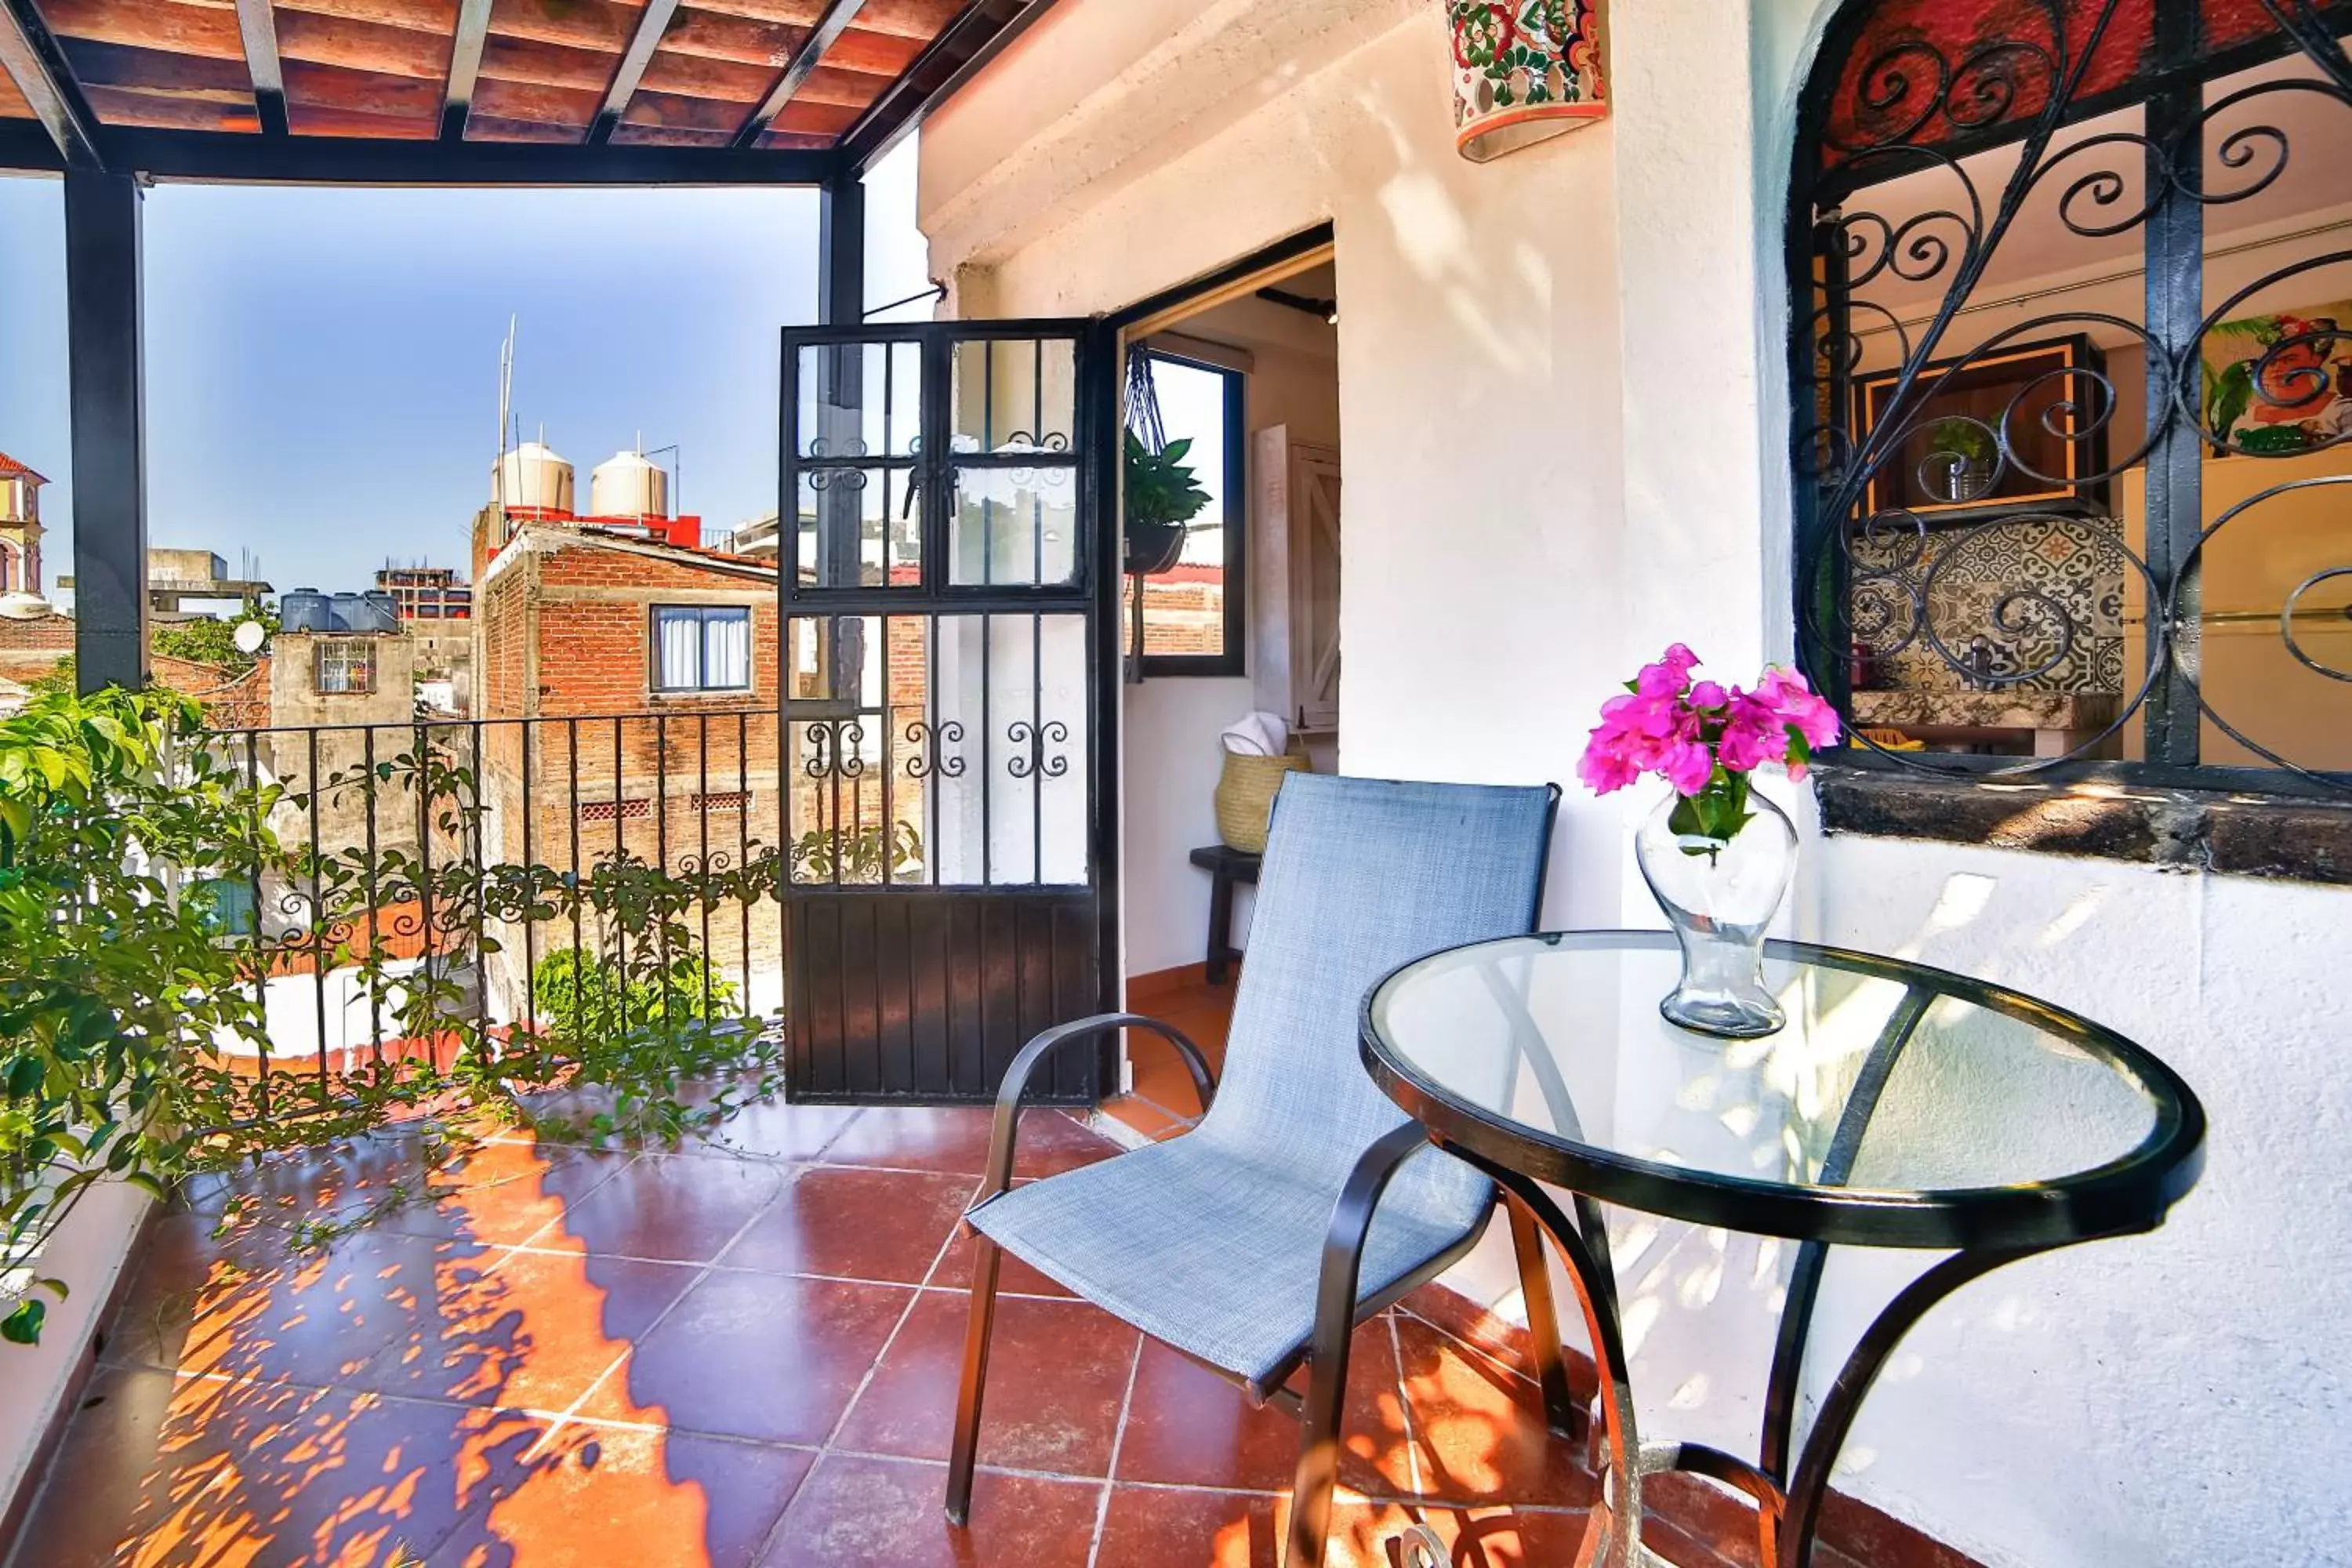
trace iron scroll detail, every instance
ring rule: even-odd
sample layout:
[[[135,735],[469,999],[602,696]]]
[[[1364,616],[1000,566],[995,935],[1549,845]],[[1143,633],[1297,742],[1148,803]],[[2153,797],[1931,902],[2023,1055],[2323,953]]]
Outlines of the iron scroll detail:
[[[2346,8],[2302,0],[2261,0],[2260,15],[2206,5],[2137,7],[2116,0],[2039,0],[1987,13],[1920,0],[1854,0],[1834,22],[1801,109],[1790,211],[1791,462],[1796,495],[1796,630],[1800,667],[1843,710],[1853,749],[1898,767],[1970,777],[2031,773],[2083,761],[2118,764],[2142,731],[2147,765],[2200,767],[2198,731],[2228,738],[2287,785],[2352,792],[2352,774],[2322,764],[2208,689],[2201,653],[2212,618],[2273,624],[2278,679],[2352,679],[2322,635],[2352,615],[2352,532],[2327,526],[2330,560],[2302,560],[2261,613],[2204,605],[2205,571],[2221,541],[2234,544],[2352,473],[2287,477],[2206,519],[2198,465],[2308,457],[2352,443],[2352,317],[2274,310],[2274,302],[2352,297],[2352,247],[2304,247],[2286,262],[2232,271],[2243,287],[2207,288],[2203,234],[2341,145],[2311,136],[2313,123],[2352,129]],[[2070,713],[2054,755],[1958,755],[1874,732],[1928,710]],[[2138,246],[2147,319],[2126,313],[2124,290],[2025,284],[2116,263],[2118,244]]]

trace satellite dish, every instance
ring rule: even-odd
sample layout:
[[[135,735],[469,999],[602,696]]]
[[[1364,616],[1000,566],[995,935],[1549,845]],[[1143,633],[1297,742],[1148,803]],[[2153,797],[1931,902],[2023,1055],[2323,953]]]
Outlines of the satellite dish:
[[[266,640],[266,630],[258,621],[246,620],[238,623],[234,629],[233,639],[236,647],[244,654],[250,655],[257,653]]]

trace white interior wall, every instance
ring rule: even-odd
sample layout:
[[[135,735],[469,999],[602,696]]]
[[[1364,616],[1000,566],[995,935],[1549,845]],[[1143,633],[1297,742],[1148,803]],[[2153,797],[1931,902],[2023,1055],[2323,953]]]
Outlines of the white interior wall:
[[[1202,961],[1209,909],[1211,877],[1186,858],[1191,848],[1218,843],[1213,796],[1223,766],[1219,733],[1255,704],[1247,672],[1238,677],[1159,676],[1123,688],[1122,875],[1126,974],[1135,977]],[[1206,311],[1174,329],[1183,334],[1244,350],[1248,355],[1244,433],[1287,424],[1297,438],[1338,447],[1339,431],[1336,363],[1328,353],[1328,328],[1303,334],[1280,319],[1297,312],[1248,299]],[[1244,946],[1255,890],[1244,888],[1235,895],[1234,945]],[[1253,575],[1246,582],[1250,615],[1287,585],[1259,581]],[[1244,528],[1263,526],[1254,509]],[[1245,492],[1255,500],[1254,477]]]
[[[1009,58],[992,91],[1053,132],[1039,151],[979,99],[930,128],[1010,210],[995,218],[968,199],[924,202],[936,249],[956,266],[966,313],[1110,309],[1330,217],[1342,254],[1341,401],[1348,459],[1343,764],[1351,772],[1478,780],[1570,779],[1584,730],[1612,685],[1669,640],[1686,639],[1734,677],[1790,647],[1780,223],[1799,79],[1832,0],[1754,0],[1743,31],[1718,0],[1647,0],[1612,10],[1612,120],[1483,168],[1455,157],[1447,121],[1446,45],[1438,11],[1359,0],[1350,50],[1281,48],[1272,59],[1202,43],[1208,13],[1168,0],[1067,5],[1038,34],[1081,50],[1159,17],[1204,55],[1196,95],[1161,46],[1141,63],[1159,90],[1147,100],[1110,81],[1055,122],[1036,107],[1055,87]],[[2000,1568],[2200,1568],[2214,1562],[2352,1563],[2352,1414],[2340,1281],[2352,1268],[2352,1206],[2335,1171],[2352,1093],[2336,1062],[2352,1028],[2352,892],[1935,844],[1822,837],[1811,826],[1788,923],[1806,936],[1918,955],[2042,994],[2134,1034],[2189,1078],[2215,1118],[2205,1179],[2160,1233],[2087,1247],[2003,1271],[1960,1292],[1914,1334],[1865,1411],[1838,1482]],[[1754,1246],[1669,1227],[1649,1243],[1633,1286],[1651,1300],[1635,1371],[1648,1431],[1747,1445],[1781,1257],[1759,1262]],[[1546,919],[1562,924],[1658,923],[1633,873],[1627,838],[1647,798],[1597,801],[1570,790]],[[1885,1258],[1837,1269],[1822,1307],[1822,1353],[1834,1353],[1886,1296]],[[1509,1270],[1482,1254],[1457,1278],[1510,1310]],[[1343,0],[1263,0],[1258,47],[1293,8],[1330,14]],[[1134,123],[1095,137],[1097,100]]]

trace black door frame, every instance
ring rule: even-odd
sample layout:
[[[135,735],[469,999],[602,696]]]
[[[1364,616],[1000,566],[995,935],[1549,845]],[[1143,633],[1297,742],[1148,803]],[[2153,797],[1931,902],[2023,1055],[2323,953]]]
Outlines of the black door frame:
[[[1118,432],[1117,337],[1099,317],[856,323],[785,330],[780,370],[778,660],[782,665],[793,619],[833,616],[928,617],[965,614],[1083,614],[1087,618],[1087,880],[1085,885],[986,881],[981,885],[847,884],[793,880],[783,881],[788,994],[796,999],[788,1081],[793,1099],[805,1102],[949,1102],[991,1099],[1011,1054],[1003,1041],[980,1040],[985,1072],[956,1083],[914,1089],[883,1081],[883,1070],[847,1085],[853,1028],[847,999],[834,1017],[818,1007],[814,956],[793,943],[846,910],[876,933],[903,919],[910,944],[915,921],[950,921],[957,905],[1043,906],[1043,912],[1015,917],[1055,921],[1082,895],[1093,962],[1083,996],[1059,996],[1053,1022],[1116,1007],[1119,992],[1118,731],[1117,466],[1106,457]],[[960,342],[1065,339],[1074,345],[1073,476],[1083,521],[1067,584],[963,585],[948,582],[947,517],[932,499],[949,493],[941,480],[954,467],[1035,466],[1034,458],[952,453],[948,439],[950,356]],[[797,449],[801,350],[826,344],[914,343],[925,367],[920,451],[870,455],[922,486],[922,586],[803,584],[798,573],[798,479],[807,461]],[[1091,1053],[1067,1053],[1069,1066],[1035,1097],[1045,1102],[1091,1106],[1116,1079],[1115,1042]],[[828,703],[791,700],[785,669],[778,669],[779,788],[792,788],[788,741],[793,724],[839,720]],[[899,982],[876,981],[870,1023],[856,1021],[881,1054],[886,1029],[910,1033],[925,1025],[899,1025],[888,994]],[[949,1015],[957,1013],[950,974],[937,992],[910,967],[903,991],[906,1015],[921,1012],[916,993],[940,996]],[[982,1005],[981,1035],[993,1033]],[[838,1069],[823,1058],[838,1048]]]

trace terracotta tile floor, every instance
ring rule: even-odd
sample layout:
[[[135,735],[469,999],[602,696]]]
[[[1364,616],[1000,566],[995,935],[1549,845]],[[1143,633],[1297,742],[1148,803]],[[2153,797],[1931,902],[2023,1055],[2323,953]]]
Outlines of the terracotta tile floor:
[[[427,1179],[415,1137],[389,1133],[200,1187],[151,1231],[85,1396],[20,1537],[10,1568],[419,1563],[469,1568],[637,1565],[1274,1568],[1285,1523],[1296,1425],[1017,1264],[1007,1268],[971,1530],[950,1530],[940,1511],[970,1258],[956,1222],[984,1160],[989,1118],[982,1110],[841,1110],[771,1104],[744,1112],[711,1140],[670,1152],[596,1152],[515,1136]],[[1360,1331],[1330,1563],[1340,1568],[1392,1563],[1391,1537],[1417,1520],[1451,1543],[1454,1568],[1573,1563],[1596,1490],[1589,1449],[1550,1438],[1509,1337],[1475,1347],[1451,1298],[1427,1291]],[[1719,1568],[1751,1552],[1744,1516],[1700,1499],[1653,1540],[1685,1568]],[[1020,1175],[1033,1178],[1112,1155],[1117,1147],[1067,1114],[1037,1110],[1025,1119]],[[1172,1136],[1199,1108],[1165,1053],[1140,1051],[1129,1128]],[[1231,990],[1156,1000],[1204,1046],[1221,1046]]]
[[[1146,1034],[1138,1034],[1130,1045],[1132,1091],[1104,1103],[1104,1112],[1145,1137],[1156,1140],[1183,1131],[1198,1118],[1202,1109],[1194,1084],[1173,1048]],[[1129,999],[1130,1009],[1169,1023],[1202,1047],[1213,1067],[1220,1072],[1239,972],[1236,965],[1232,981],[1215,987],[1197,977],[1138,990]]]
[[[984,1111],[833,1110],[773,1105],[729,1130],[737,1148],[613,1154],[523,1140],[489,1144],[425,1188],[415,1140],[389,1134],[203,1189],[151,1233],[89,1389],[12,1560],[16,1568],[300,1563],[554,1564],[1233,1565],[1275,1563],[1297,1428],[1212,1375],[1021,1269],[1003,1307],[971,1531],[950,1531],[939,1509],[969,1267],[955,1226],[984,1152]],[[1457,1563],[1571,1562],[1594,1489],[1584,1456],[1542,1434],[1532,1385],[1510,1367],[1402,1309],[1364,1327],[1357,1356],[1334,1563],[1387,1563],[1386,1539],[1417,1518],[1464,1547]],[[1024,1132],[1026,1176],[1111,1155],[1114,1146],[1062,1113],[1035,1112]],[[331,1226],[379,1204],[399,1184],[413,1199],[371,1224],[306,1248],[295,1226]],[[254,1200],[225,1223],[233,1193]]]

